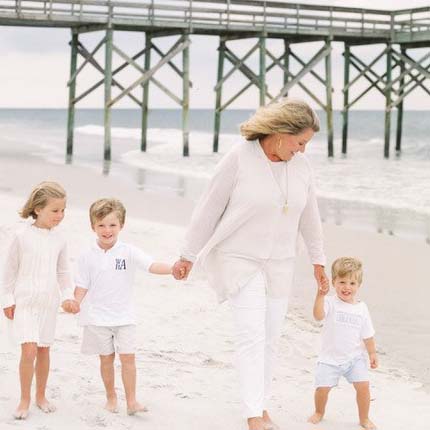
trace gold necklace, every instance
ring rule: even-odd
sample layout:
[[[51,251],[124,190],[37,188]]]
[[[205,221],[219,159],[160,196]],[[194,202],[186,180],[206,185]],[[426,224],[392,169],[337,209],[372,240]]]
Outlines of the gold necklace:
[[[271,166],[266,156],[267,163],[267,166],[269,170],[273,180],[276,184],[279,190],[284,202],[282,206],[282,210],[286,215],[288,212],[288,163],[284,160],[285,166],[286,190],[285,194],[280,184],[277,180],[274,174]]]
[[[288,214],[288,166],[287,161],[283,161],[285,164],[286,189],[286,190],[285,194],[281,186],[277,180],[273,172],[272,168],[270,164],[270,161],[263,149],[260,143],[259,144],[260,148],[266,161],[268,169],[269,169],[271,176],[273,180],[276,184],[278,188],[283,199],[284,203],[282,206],[282,210],[284,214]],[[278,148],[280,148],[281,144],[281,139],[279,139]]]

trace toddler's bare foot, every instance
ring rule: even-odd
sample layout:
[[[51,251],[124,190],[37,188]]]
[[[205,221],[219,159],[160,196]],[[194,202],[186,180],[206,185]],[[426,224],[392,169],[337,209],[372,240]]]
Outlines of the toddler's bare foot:
[[[308,422],[315,424],[319,423],[323,418],[323,414],[315,412],[313,415],[308,418]]]
[[[108,398],[106,403],[105,405],[105,409],[110,412],[113,413],[119,413],[117,401],[117,397],[111,397],[113,398]]]
[[[30,402],[30,400],[21,400],[16,410],[13,415],[15,419],[24,420],[28,417]]]
[[[248,418],[248,424],[249,430],[265,430],[263,418],[259,417],[251,417],[253,418]]]
[[[264,426],[264,430],[279,430],[279,426],[273,422],[267,411],[263,411],[263,418]]]
[[[51,413],[56,411],[56,406],[50,402],[45,398],[44,398],[40,400],[36,400],[36,404],[38,408],[39,408],[45,413]]]
[[[360,424],[364,429],[368,430],[372,430],[376,429],[376,425],[369,419],[365,419],[360,422]]]
[[[144,406],[141,404],[137,402],[134,403],[127,406],[127,414],[129,415],[133,415],[140,412],[148,412],[148,409]]]

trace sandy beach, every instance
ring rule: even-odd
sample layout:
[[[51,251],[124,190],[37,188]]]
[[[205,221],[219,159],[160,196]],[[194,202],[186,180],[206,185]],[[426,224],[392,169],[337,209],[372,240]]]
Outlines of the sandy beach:
[[[139,345],[137,356],[139,398],[149,409],[148,413],[132,417],[126,416],[124,399],[118,367],[116,383],[121,402],[120,414],[110,414],[103,409],[104,392],[99,374],[97,358],[80,355],[81,331],[74,316],[59,312],[56,341],[52,349],[48,395],[57,405],[58,411],[47,416],[33,406],[28,421],[18,422],[11,417],[19,399],[18,351],[8,343],[8,322],[3,316],[0,320],[1,350],[0,357],[0,428],[37,430],[76,429],[88,430],[100,428],[113,429],[241,430],[247,427],[242,419],[236,375],[232,364],[233,348],[230,311],[228,305],[217,305],[214,294],[200,278],[181,283],[170,278],[138,273],[135,289],[139,321],[138,329]],[[374,321],[381,364],[371,375],[372,398],[371,417],[380,429],[401,430],[411,427],[415,430],[427,430],[430,422],[430,394],[420,379],[411,376],[413,368],[411,357],[418,356],[417,367],[430,360],[428,337],[427,314],[428,292],[426,266],[430,260],[430,248],[427,244],[324,224],[328,261],[340,255],[353,255],[363,259],[365,276],[361,295],[368,305]],[[16,213],[33,185],[44,179],[59,180],[69,193],[67,215],[61,226],[69,241],[72,261],[94,239],[88,223],[87,207],[95,198],[115,195],[123,200],[128,210],[128,218],[121,238],[140,247],[158,259],[174,262],[194,203],[183,198],[136,190],[126,182],[112,176],[103,176],[89,169],[49,164],[34,160],[2,157],[0,164],[0,255],[4,255],[7,240],[20,221]],[[305,423],[313,408],[313,374],[318,348],[320,325],[312,320],[311,309],[315,287],[306,254],[302,252],[299,257],[291,306],[281,339],[278,369],[273,389],[271,409],[274,419],[283,430],[359,430],[353,389],[345,381],[331,394],[325,421],[315,426]]]

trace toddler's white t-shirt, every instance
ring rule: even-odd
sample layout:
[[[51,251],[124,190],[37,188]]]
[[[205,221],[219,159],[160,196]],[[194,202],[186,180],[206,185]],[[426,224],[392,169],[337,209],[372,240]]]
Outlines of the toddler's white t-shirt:
[[[335,296],[326,296],[324,299],[324,308],[325,316],[322,337],[321,351],[319,357],[319,362],[335,365],[345,364],[366,352],[365,346],[363,340],[373,337],[375,332],[368,309],[365,303],[361,301],[353,304],[347,303]]]

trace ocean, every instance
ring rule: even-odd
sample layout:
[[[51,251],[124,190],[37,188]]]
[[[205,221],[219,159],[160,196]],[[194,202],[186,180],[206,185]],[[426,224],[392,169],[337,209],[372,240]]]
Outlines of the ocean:
[[[430,244],[430,140],[429,135],[430,111],[405,111],[404,116],[402,153],[399,157],[394,152],[396,117],[393,113],[390,159],[383,159],[384,112],[370,111],[350,111],[348,153],[347,157],[341,156],[341,112],[334,113],[335,141],[335,157],[327,158],[326,130],[324,112],[319,112],[322,129],[308,146],[306,152],[315,170],[320,209],[323,220],[332,223],[425,241]],[[103,164],[103,109],[77,109],[73,163],[99,170],[101,174],[119,175],[140,189],[181,195],[197,199],[207,182],[216,163],[227,150],[241,139],[238,132],[239,124],[252,114],[252,110],[234,110],[223,112],[219,154],[211,154],[214,112],[208,109],[190,110],[190,158],[182,158],[181,110],[152,109],[149,116],[148,151],[143,157],[140,151],[140,111],[132,109],[114,110],[112,120],[112,163]],[[64,163],[67,116],[67,109],[0,109],[0,153],[14,155],[23,154],[40,157],[55,163]]]

